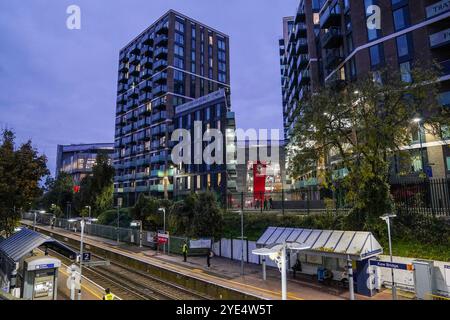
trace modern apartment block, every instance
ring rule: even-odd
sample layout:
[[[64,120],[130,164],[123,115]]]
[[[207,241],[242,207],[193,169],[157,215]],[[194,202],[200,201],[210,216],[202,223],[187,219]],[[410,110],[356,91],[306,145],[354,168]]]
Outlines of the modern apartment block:
[[[169,197],[173,195],[173,174],[170,157],[172,145],[170,139],[174,126],[173,120],[175,107],[224,88],[229,90],[230,78],[229,53],[229,37],[223,33],[172,10],[170,10],[134,39],[120,51],[118,79],[116,118],[115,147],[116,151],[114,165],[116,169],[115,186],[115,198],[122,198],[124,205],[132,205],[140,193]],[[164,173],[162,178],[160,172]]]
[[[355,81],[362,76],[373,72],[374,79],[379,78],[379,69],[386,66],[398,68],[406,81],[410,76],[410,71],[414,64],[423,61],[437,61],[442,68],[440,97],[443,105],[450,105],[450,1],[445,0],[309,0],[300,0],[293,26],[284,42],[284,48],[280,47],[282,69],[284,72],[282,76],[283,110],[286,140],[288,140],[294,125],[299,120],[295,107],[310,94],[325,85]],[[450,149],[448,142],[426,134],[422,128],[417,131],[416,138],[412,146],[407,147],[411,155],[411,166],[405,170],[413,175],[424,170],[421,163],[421,150],[426,154],[425,159],[426,171],[433,177],[450,177]],[[374,15],[373,5],[378,6],[381,14],[380,28],[369,28],[367,21]],[[404,170],[395,165],[393,174],[404,174]]]
[[[179,158],[183,158],[183,163],[177,163],[171,170],[174,177],[174,197],[180,198],[192,192],[209,190],[215,192],[224,205],[228,194],[237,192],[236,185],[236,169],[235,114],[231,110],[230,97],[226,90],[222,89],[193,101],[175,107],[175,128],[188,130],[190,142],[188,146],[178,153]],[[214,143],[214,147],[208,153],[206,148]]]
[[[66,172],[72,176],[75,184],[79,185],[82,179],[91,174],[93,166],[96,164],[97,155],[101,152],[108,154],[111,159],[111,165],[114,151],[114,143],[95,143],[97,144],[61,145],[57,145],[57,155],[55,176],[57,177],[60,172]]]

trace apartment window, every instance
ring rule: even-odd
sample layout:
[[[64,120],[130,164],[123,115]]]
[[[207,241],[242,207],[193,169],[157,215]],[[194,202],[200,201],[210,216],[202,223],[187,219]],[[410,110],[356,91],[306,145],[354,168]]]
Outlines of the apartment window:
[[[409,25],[408,5],[393,11],[393,17],[395,30],[398,31],[404,29],[409,26]]]
[[[221,72],[226,72],[226,64],[223,62],[219,62],[218,65],[218,70]]]
[[[220,50],[224,50],[225,52],[226,48],[225,41],[222,39],[218,39],[218,49]]]
[[[179,21],[176,21],[175,24],[175,30],[180,32],[183,33],[184,33],[184,23]]]
[[[196,176],[197,182],[196,180],[197,189],[201,189],[201,176],[199,175]]]
[[[216,116],[218,119],[221,115],[221,104],[217,104],[216,107]]]
[[[411,69],[411,67],[410,62],[403,62],[405,63],[401,63],[399,67],[400,67],[401,77],[402,81],[405,82],[409,83],[412,82]]]
[[[196,94],[196,78],[195,76],[191,76],[190,87],[190,93],[192,98],[195,98]]]
[[[175,32],[175,37],[174,41],[179,44],[182,45],[184,45],[184,35],[179,33]]]
[[[196,38],[196,29],[195,25],[192,25],[191,28],[191,34],[192,38]]]
[[[181,69],[184,69],[184,60],[176,56],[174,58],[174,66]]]
[[[411,45],[411,39],[410,34],[406,34],[396,38],[397,50],[397,52],[399,60],[410,59],[411,57],[412,46]]]
[[[218,59],[222,61],[226,61],[226,55],[224,51],[219,51],[218,54]]]
[[[212,34],[209,34],[209,45],[212,46],[213,44],[213,38]]]
[[[206,108],[206,120],[210,120],[210,116],[211,116],[210,112],[210,108],[208,108],[210,107]]]
[[[376,68],[380,66],[384,63],[384,60],[383,43],[376,45],[369,48],[371,63],[372,68]]]
[[[226,83],[226,74],[221,72],[219,72],[218,75],[218,81],[224,83]]]
[[[174,49],[174,54],[178,55],[183,57],[184,55],[184,48],[180,46],[175,44]]]

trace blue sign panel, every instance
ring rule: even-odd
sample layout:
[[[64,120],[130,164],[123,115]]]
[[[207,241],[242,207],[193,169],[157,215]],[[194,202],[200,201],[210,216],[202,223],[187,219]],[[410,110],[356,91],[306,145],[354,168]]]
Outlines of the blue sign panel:
[[[91,259],[91,253],[83,253],[83,262],[89,262]]]
[[[394,263],[382,261],[372,260],[370,262],[371,267],[372,266],[376,266],[384,268],[388,268],[402,270],[410,270],[412,269],[410,265],[399,263]]]
[[[43,264],[42,265],[38,265],[37,264],[36,269],[50,269],[55,267],[54,264]]]

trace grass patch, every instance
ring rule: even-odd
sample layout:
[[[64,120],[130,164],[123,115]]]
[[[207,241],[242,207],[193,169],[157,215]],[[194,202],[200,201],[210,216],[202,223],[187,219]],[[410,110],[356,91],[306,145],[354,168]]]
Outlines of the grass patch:
[[[398,256],[414,258],[422,259],[443,261],[445,262],[450,261],[450,246],[442,244],[443,245],[422,243],[415,241],[411,241],[401,240],[399,241],[394,241],[392,251],[393,249],[393,255]],[[382,243],[384,250],[385,254],[388,254],[388,243]]]

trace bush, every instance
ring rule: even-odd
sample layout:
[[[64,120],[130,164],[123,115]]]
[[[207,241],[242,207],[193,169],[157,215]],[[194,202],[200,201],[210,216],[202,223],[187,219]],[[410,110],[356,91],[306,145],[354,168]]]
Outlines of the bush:
[[[118,226],[117,225],[117,210],[108,210],[101,213],[98,217],[98,223],[104,225]],[[121,209],[120,210],[120,227],[127,228],[129,228],[132,220],[129,213],[129,209],[127,208],[123,208]]]

